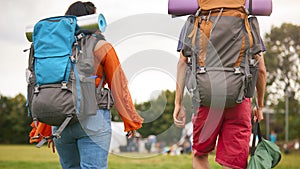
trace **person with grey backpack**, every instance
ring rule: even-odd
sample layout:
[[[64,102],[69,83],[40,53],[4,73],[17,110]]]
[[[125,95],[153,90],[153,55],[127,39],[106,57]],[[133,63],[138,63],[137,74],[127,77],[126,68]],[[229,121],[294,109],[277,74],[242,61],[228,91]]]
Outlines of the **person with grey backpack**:
[[[63,169],[108,169],[108,156],[112,133],[111,122],[111,114],[110,110],[114,105],[124,123],[124,130],[129,138],[134,136],[136,130],[142,127],[143,120],[137,112],[134,106],[127,84],[126,77],[122,69],[117,55],[112,45],[106,41],[102,33],[103,31],[99,25],[95,30],[85,30],[79,26],[77,21],[82,17],[95,14],[96,8],[93,3],[78,1],[69,6],[65,16],[53,17],[41,20],[35,25],[32,38],[33,45],[30,50],[28,72],[28,108],[30,113],[37,128],[38,128],[38,123],[52,126],[52,134],[49,136],[34,135],[35,139],[43,138],[36,146],[41,147],[44,143],[53,141],[56,149],[59,155],[60,163]]]
[[[109,108],[101,107],[95,116],[89,116],[85,119],[74,125],[67,127],[65,131],[61,133],[61,138],[54,140],[56,148],[59,154],[61,164],[63,168],[96,168],[103,169],[108,168],[108,153],[111,137],[111,116]],[[94,70],[97,76],[96,81],[96,85],[99,84],[101,89],[106,83],[111,90],[115,106],[119,114],[124,122],[125,130],[128,134],[129,137],[133,137],[136,130],[142,126],[143,119],[138,115],[134,107],[127,85],[125,75],[121,68],[118,58],[111,44],[104,40],[100,40],[95,44],[94,48],[90,49],[95,58],[94,66],[98,69]],[[87,4],[83,4],[82,8],[80,8],[81,1],[79,1],[72,4],[66,13],[66,15],[89,15],[88,11]],[[97,94],[98,96],[104,92],[102,88]],[[98,30],[95,34],[101,34]]]
[[[177,79],[175,101],[175,106],[173,114],[174,124],[179,127],[185,127],[186,117],[186,112],[182,101],[185,87],[186,87],[192,99],[194,111],[192,119],[193,127],[193,169],[210,168],[208,161],[208,154],[216,148],[216,161],[224,168],[234,168],[243,169],[247,167],[247,163],[249,151],[249,143],[252,129],[251,122],[251,114],[252,110],[251,101],[256,87],[258,104],[258,108],[254,110],[254,119],[260,121],[263,119],[262,109],[264,105],[264,95],[266,83],[266,70],[264,62],[263,53],[262,42],[260,38],[258,23],[255,17],[251,18],[243,7],[243,1],[227,1],[223,4],[216,0],[199,0],[199,9],[196,14],[189,16],[182,31],[179,46],[180,56],[177,67]]]

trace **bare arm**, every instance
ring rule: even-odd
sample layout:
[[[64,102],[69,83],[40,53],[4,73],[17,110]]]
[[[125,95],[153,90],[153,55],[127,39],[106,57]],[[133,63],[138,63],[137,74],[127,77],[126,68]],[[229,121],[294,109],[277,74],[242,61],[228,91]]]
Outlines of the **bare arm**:
[[[187,63],[187,58],[182,55],[182,53],[180,53],[180,56],[177,67],[177,80],[176,87],[175,102],[175,106],[173,114],[174,124],[179,127],[184,127],[185,125],[186,117],[186,113],[184,108],[182,105],[182,101],[185,84],[185,75]]]
[[[257,82],[256,84],[257,94],[257,98],[258,108],[255,112],[255,119],[257,119],[259,121],[263,120],[263,114],[262,109],[264,106],[264,97],[266,86],[266,69],[264,61],[264,58],[262,53],[258,53],[260,54],[257,54],[259,58],[258,76]]]

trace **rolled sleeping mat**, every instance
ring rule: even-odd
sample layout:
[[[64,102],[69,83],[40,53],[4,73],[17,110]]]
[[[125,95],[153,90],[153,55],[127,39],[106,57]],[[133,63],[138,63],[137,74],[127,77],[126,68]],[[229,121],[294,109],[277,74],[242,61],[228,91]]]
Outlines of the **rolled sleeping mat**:
[[[182,16],[187,15],[196,14],[197,11],[199,7],[198,2],[198,0],[169,0],[168,3],[168,14],[170,14],[176,16]],[[264,16],[270,16],[272,12],[272,0],[246,0],[245,5],[248,10],[249,10],[251,15]]]
[[[95,31],[98,29],[102,32],[104,32],[106,28],[107,24],[105,18],[103,14],[92,14],[94,15],[89,15],[77,17],[77,23],[80,28],[81,29],[91,31]],[[26,37],[29,42],[32,42],[32,35],[34,27],[34,25],[27,25],[25,29],[25,33]]]
[[[272,12],[272,0],[246,0],[245,5],[245,7],[249,10],[250,14],[258,16],[270,16]]]
[[[174,15],[177,16],[182,16],[186,15],[195,14],[199,7],[198,2],[198,0],[169,0],[168,3],[168,14]]]

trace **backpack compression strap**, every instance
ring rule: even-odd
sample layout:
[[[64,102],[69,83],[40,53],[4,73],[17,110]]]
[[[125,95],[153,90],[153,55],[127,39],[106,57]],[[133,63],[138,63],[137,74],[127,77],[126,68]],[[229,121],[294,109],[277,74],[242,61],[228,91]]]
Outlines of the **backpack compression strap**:
[[[56,132],[50,136],[48,137],[43,137],[43,139],[35,146],[38,148],[39,148],[45,143],[49,141],[47,140],[52,140],[54,138],[58,138],[62,137],[60,135],[61,133],[66,127],[69,123],[73,117],[73,115],[69,114],[71,115],[68,115],[64,121],[60,126]]]

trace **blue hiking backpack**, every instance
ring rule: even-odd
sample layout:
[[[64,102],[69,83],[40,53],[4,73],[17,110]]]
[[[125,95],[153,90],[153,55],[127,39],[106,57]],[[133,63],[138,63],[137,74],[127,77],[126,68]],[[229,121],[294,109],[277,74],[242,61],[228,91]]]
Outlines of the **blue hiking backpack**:
[[[77,23],[77,18],[74,16],[58,16],[44,19],[35,24],[32,37],[33,41],[31,45],[28,63],[27,76],[28,85],[27,98],[27,106],[35,124],[37,125],[37,121],[53,126],[59,126],[58,130],[49,137],[43,139],[36,145],[40,148],[48,139],[59,138],[60,134],[67,125],[72,124],[87,116],[95,115],[99,107],[96,98],[96,90],[94,70],[94,57],[93,50],[96,44],[100,40],[105,40],[103,35],[91,33],[85,30],[81,30]]]

